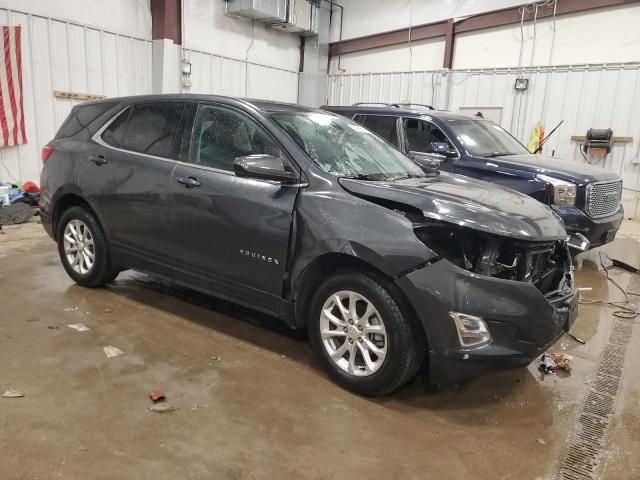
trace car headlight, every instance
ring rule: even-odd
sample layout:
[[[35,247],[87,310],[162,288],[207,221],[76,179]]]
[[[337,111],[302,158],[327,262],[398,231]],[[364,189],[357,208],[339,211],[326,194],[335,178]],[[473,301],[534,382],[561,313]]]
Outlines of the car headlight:
[[[577,186],[573,183],[549,176],[545,175],[537,175],[536,177],[548,184],[550,188],[549,190],[551,194],[551,203],[558,205],[575,205],[577,189]]]

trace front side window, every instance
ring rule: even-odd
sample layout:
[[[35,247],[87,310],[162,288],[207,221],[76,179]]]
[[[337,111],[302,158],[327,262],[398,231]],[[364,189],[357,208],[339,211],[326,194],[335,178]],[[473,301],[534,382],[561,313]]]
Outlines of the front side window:
[[[424,176],[423,171],[399,151],[378,136],[357,123],[346,118],[328,113],[316,112],[297,112],[293,113],[274,113],[270,115],[280,127],[303,149],[317,166],[325,172],[340,177],[361,178],[371,180],[388,180],[405,177]]]
[[[122,143],[122,148],[136,152],[170,158],[172,154],[173,142],[184,106],[182,103],[156,103],[154,104],[138,105],[134,106],[130,116],[124,139]]]
[[[398,145],[398,141],[396,129],[396,118],[391,116],[361,115],[357,117],[357,121],[397,147]]]
[[[411,152],[434,153],[433,146],[433,142],[444,143],[448,145],[450,150],[454,150],[454,148],[440,128],[427,121],[411,118],[405,120],[405,128],[409,149]]]
[[[198,110],[193,132],[190,157],[192,163],[222,170],[233,171],[233,163],[236,158],[256,154],[266,154],[282,158],[281,150],[263,129],[253,120],[245,115],[230,109],[202,104]]]
[[[504,129],[491,121],[481,120],[464,120],[451,120],[448,124],[459,140],[469,151],[472,155],[486,157],[493,157],[518,154],[529,154],[528,150]]]

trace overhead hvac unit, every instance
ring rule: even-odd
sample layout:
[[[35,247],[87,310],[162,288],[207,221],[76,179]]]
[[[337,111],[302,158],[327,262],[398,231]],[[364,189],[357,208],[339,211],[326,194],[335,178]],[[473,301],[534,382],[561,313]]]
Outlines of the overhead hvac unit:
[[[302,35],[318,35],[318,5],[307,0],[287,0],[286,19],[285,23],[274,24],[273,27],[286,32],[294,33],[298,33]]]
[[[282,23],[287,21],[287,0],[226,0],[226,14],[242,18],[259,21],[265,23]]]

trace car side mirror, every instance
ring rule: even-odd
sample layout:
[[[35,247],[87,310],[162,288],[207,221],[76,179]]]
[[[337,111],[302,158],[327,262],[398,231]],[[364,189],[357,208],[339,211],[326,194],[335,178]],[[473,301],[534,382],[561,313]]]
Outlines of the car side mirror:
[[[445,142],[430,142],[430,146],[433,153],[442,155],[448,158],[457,156],[457,152],[451,148],[449,144]]]
[[[410,152],[409,157],[420,167],[428,173],[434,172],[438,170],[441,164],[445,159],[445,157],[441,155],[437,154],[432,154],[417,152]]]
[[[284,168],[282,160],[277,157],[265,154],[257,154],[246,156],[238,157],[234,160],[233,165],[236,176],[241,177],[265,180],[270,180],[288,184],[299,182],[298,176],[293,172],[288,171]]]

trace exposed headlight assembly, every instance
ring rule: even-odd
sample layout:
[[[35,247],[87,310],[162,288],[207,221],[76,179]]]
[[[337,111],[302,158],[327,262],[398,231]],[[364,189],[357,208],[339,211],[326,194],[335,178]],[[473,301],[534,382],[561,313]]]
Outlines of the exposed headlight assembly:
[[[430,249],[439,256],[459,267],[477,274],[491,277],[532,283],[544,294],[564,288],[570,268],[570,259],[565,241],[537,242],[523,241],[482,233],[468,228],[460,227],[440,222],[433,222],[427,224],[417,225],[414,229],[416,236]]]
[[[576,199],[577,189],[576,184],[546,175],[537,175],[536,178],[545,182],[546,182],[549,187],[549,191],[551,195],[551,203],[557,205],[567,205],[574,206]]]

